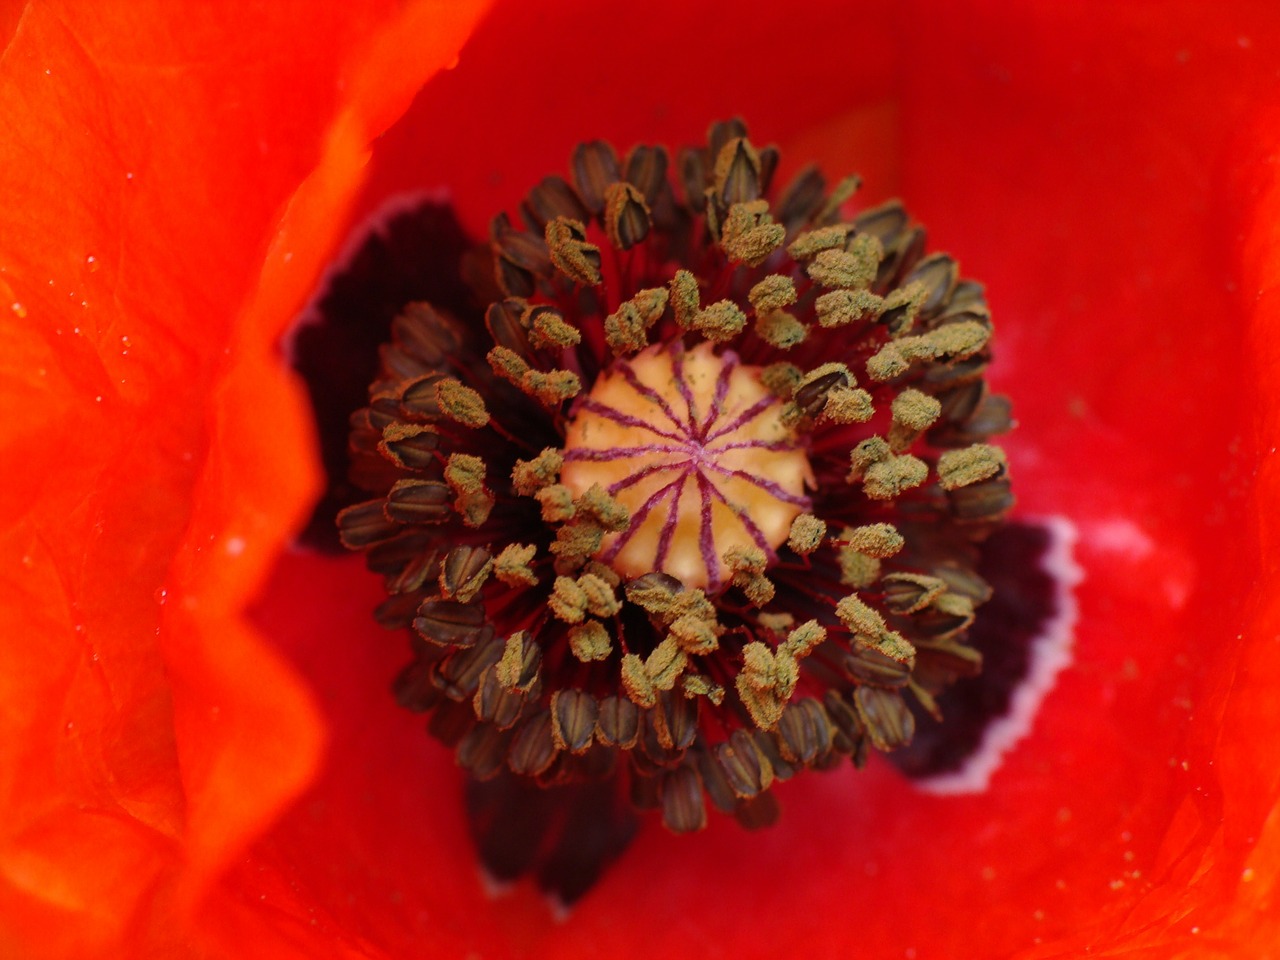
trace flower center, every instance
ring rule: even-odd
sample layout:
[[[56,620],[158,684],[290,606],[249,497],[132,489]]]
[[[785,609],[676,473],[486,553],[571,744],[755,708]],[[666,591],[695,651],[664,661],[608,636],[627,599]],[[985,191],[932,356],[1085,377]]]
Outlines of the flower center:
[[[781,416],[785,405],[762,384],[759,368],[743,364],[732,350],[716,353],[706,341],[687,351],[679,343],[650,347],[630,358],[618,360],[579,403],[567,428],[561,481],[578,497],[597,484],[629,510],[629,527],[604,539],[598,557],[627,579],[657,570],[679,578],[686,586],[718,591],[731,577],[734,558],[759,550],[771,561],[796,517],[810,506],[803,490],[814,483],[807,457]]]
[[[713,125],[706,147],[687,147],[673,166],[665,148],[639,145],[623,157],[601,140],[582,144],[572,154],[572,181],[548,176],[521,203],[520,226],[504,213],[490,224],[491,281],[476,273],[475,292],[490,301],[481,318],[412,302],[397,316],[366,406],[351,418],[351,479],[373,495],[338,515],[341,538],[385,578],[389,596],[375,614],[386,627],[412,627],[414,658],[394,684],[401,705],[431,714],[429,727],[478,781],[507,773],[537,785],[616,782],[636,808],[660,807],[667,827],[682,833],[705,827],[708,803],[753,828],[776,820],[773,781],[909,744],[917,724],[940,716],[937,694],[981,663],[966,634],[992,590],[974,568],[979,546],[1013,504],[1004,453],[989,440],[1011,427],[1010,405],[984,384],[993,326],[983,292],[947,254],[925,254],[925,234],[896,202],[846,216],[857,181],[849,177],[831,187],[811,168],[773,198],[777,150],[752,146],[740,122]]]

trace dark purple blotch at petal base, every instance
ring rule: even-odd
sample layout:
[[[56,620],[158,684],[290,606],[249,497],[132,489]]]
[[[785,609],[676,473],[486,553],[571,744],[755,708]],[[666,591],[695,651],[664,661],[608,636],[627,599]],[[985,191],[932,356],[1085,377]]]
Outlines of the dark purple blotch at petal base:
[[[292,339],[292,365],[306,383],[318,433],[321,457],[327,480],[326,489],[300,539],[306,546],[341,553],[335,520],[338,510],[366,498],[348,482],[348,416],[368,403],[368,385],[375,379],[379,366],[379,346],[388,340],[392,321],[407,303],[424,300],[459,316],[480,312],[474,296],[464,279],[463,254],[473,246],[448,205],[426,201],[372,224],[350,258],[331,273],[323,292],[302,317]]]
[[[988,725],[1008,713],[1015,690],[1027,679],[1031,664],[1033,644],[1060,612],[1057,584],[1045,563],[1054,536],[1046,526],[1010,520],[984,542],[978,571],[994,589],[994,597],[983,606],[969,633],[970,644],[983,654],[983,667],[980,675],[959,679],[937,697],[944,719],[940,724],[909,699],[916,717],[916,732],[912,743],[889,754],[887,758],[909,776],[924,778],[957,771],[978,749]]]
[[[638,830],[638,817],[619,791],[617,779],[545,787],[506,772],[486,781],[467,780],[466,805],[471,836],[489,879],[504,884],[532,874],[541,890],[564,906],[572,905],[593,887],[605,869],[621,856]]]

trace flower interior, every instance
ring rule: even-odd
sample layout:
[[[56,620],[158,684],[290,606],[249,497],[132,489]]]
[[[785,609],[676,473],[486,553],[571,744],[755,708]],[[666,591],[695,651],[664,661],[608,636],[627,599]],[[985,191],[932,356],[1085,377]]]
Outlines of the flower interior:
[[[775,193],[776,148],[753,146],[741,121],[713,124],[706,145],[677,152],[642,144],[621,155],[601,140],[578,145],[568,178],[547,176],[522,201],[518,219],[495,217],[488,250],[470,261],[466,277],[485,309],[482,322],[420,302],[407,304],[396,319],[366,406],[351,417],[352,480],[372,496],[338,515],[342,540],[384,578],[388,596],[375,615],[389,629],[409,628],[413,658],[393,685],[402,706],[429,714],[428,728],[477,780],[508,773],[540,785],[606,781],[679,833],[705,826],[708,803],[753,828],[777,819],[773,783],[910,743],[917,709],[938,716],[936,697],[951,681],[981,669],[966,632],[992,591],[975,570],[978,546],[1013,505],[1004,453],[989,440],[1010,428],[1010,404],[985,386],[993,330],[983,291],[945,254],[926,254],[926,232],[895,202],[853,213],[854,176],[831,185],[812,167]]]

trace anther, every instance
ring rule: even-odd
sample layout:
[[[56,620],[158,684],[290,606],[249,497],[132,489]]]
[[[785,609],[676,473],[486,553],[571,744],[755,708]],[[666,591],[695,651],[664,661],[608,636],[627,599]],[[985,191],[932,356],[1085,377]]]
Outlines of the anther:
[[[651,227],[649,208],[641,192],[629,183],[615,182],[606,187],[604,201],[604,225],[611,242],[617,249],[628,250],[645,239]]]
[[[765,315],[794,305],[798,300],[793,278],[787,275],[773,274],[756,283],[748,293],[748,299],[754,311],[759,315]]]
[[[560,272],[574,282],[589,286],[599,284],[601,280],[601,255],[598,247],[587,242],[585,226],[579,221],[558,217],[547,224],[545,231],[546,243],[551,262]]]
[[[788,539],[788,545],[795,553],[806,556],[814,552],[821,545],[826,534],[827,526],[825,522],[811,514],[801,514],[795,518],[790,529]]]

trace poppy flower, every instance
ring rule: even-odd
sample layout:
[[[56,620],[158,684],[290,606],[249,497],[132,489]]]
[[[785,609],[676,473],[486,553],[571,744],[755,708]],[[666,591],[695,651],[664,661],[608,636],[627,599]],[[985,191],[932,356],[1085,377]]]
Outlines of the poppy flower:
[[[428,4],[334,12],[310,9],[90,12],[30,4],[4,21],[3,262],[4,609],[0,943],[17,955],[505,956],[674,955],[1064,956],[1088,951],[1185,956],[1265,955],[1276,939],[1279,778],[1268,758],[1277,723],[1275,463],[1280,188],[1274,174],[1280,20],[1268,4],[1144,4],[1084,11],[1065,5],[883,3],[728,14],[709,5],[655,5],[625,14],[575,2],[553,10]],[[473,236],[584,140],[695,142],[712,118],[741,113],[790,160],[863,175],[872,202],[897,194],[988,289],[1002,344],[991,376],[1017,403],[1019,427],[1005,442],[1025,514],[1066,517],[1079,531],[1075,659],[984,793],[954,797],[924,794],[885,763],[787,783],[778,826],[748,835],[728,820],[681,838],[650,825],[566,921],[553,918],[529,884],[492,898],[476,874],[452,758],[385,694],[402,652],[368,617],[381,589],[357,561],[287,550],[320,487],[309,409],[277,346],[351,225],[400,192],[443,192]]]

